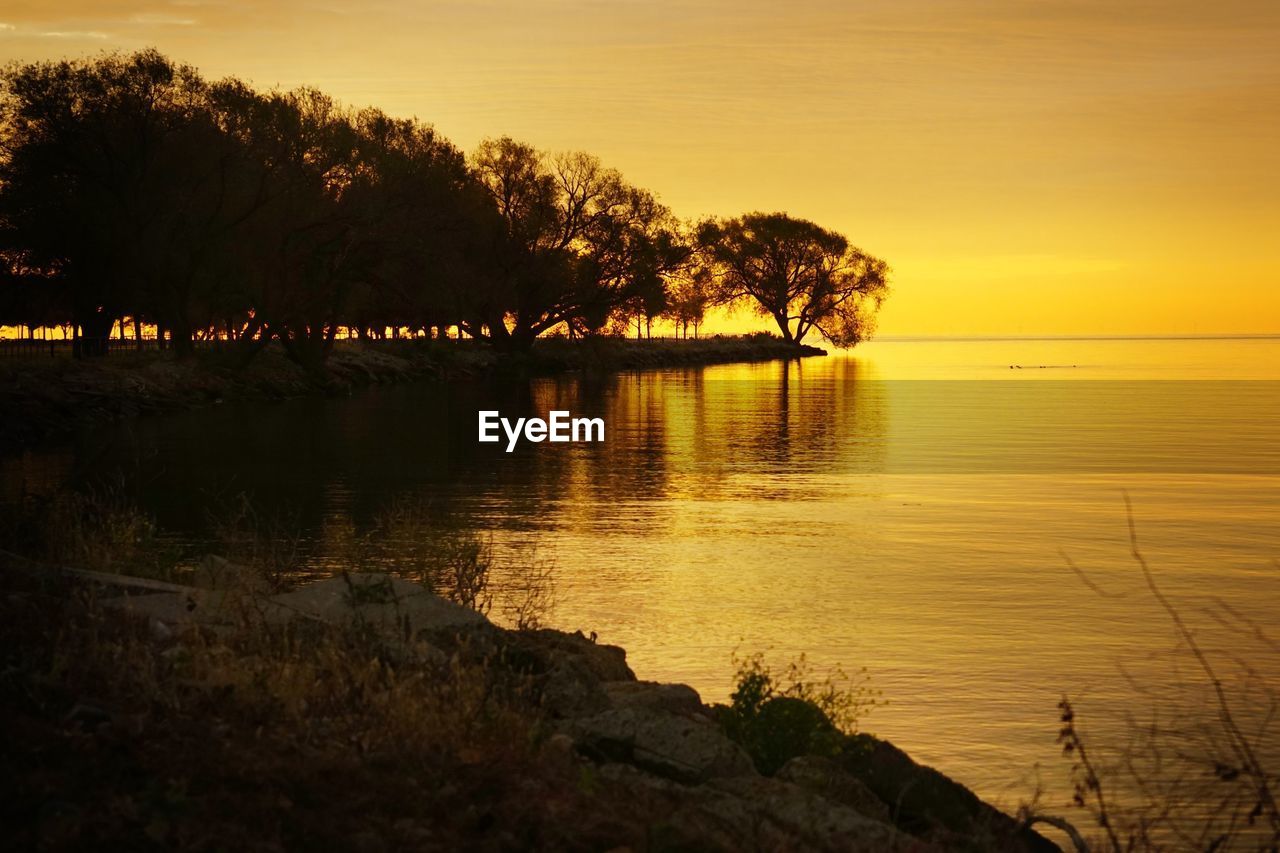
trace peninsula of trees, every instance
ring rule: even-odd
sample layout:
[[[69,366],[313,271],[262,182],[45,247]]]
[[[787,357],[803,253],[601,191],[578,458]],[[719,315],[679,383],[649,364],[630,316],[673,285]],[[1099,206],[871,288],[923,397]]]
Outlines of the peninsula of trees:
[[[61,326],[73,330],[77,356],[105,355],[112,330],[153,326],[181,357],[201,339],[222,338],[246,361],[274,339],[306,370],[321,370],[339,333],[367,338],[395,328],[438,337],[451,328],[505,350],[527,349],[540,334],[559,333],[573,337],[647,330],[656,318],[667,319],[686,335],[713,305],[743,305],[776,322],[781,337],[797,344],[814,330],[838,347],[864,340],[887,289],[887,265],[817,224],[778,213],[696,222],[680,221],[651,194],[584,152],[549,154],[507,137],[485,140],[468,156],[425,124],[372,109],[352,110],[317,90],[259,91],[236,79],[212,81],[150,49],[136,54],[11,66],[0,76],[0,324],[20,327]]]

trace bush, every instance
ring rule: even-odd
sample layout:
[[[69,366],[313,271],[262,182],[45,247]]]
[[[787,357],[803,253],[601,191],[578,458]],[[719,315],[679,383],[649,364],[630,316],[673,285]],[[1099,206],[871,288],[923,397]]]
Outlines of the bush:
[[[817,680],[810,677],[807,661],[803,655],[791,662],[781,676],[775,675],[765,662],[762,654],[758,653],[742,660],[735,659],[737,671],[729,705],[716,707],[718,720],[730,738],[742,745],[762,774],[773,775],[790,759],[802,755],[834,756],[841,750],[847,735],[856,732],[859,718],[870,712],[878,702],[878,693],[869,687],[865,668],[852,680],[838,669]]]

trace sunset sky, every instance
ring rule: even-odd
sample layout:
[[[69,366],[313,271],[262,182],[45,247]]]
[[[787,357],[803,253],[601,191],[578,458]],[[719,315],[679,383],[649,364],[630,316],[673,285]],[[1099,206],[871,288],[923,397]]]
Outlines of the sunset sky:
[[[315,85],[350,103],[421,117],[467,150],[485,136],[509,134],[547,149],[585,148],[657,194],[681,217],[782,209],[839,230],[892,264],[894,291],[879,323],[883,334],[1003,334],[1280,332],[1280,1],[878,0],[859,2],[526,0],[517,2],[175,0],[171,2],[0,0],[0,57],[7,61],[69,57],[152,46],[213,76],[238,75],[261,87]]]

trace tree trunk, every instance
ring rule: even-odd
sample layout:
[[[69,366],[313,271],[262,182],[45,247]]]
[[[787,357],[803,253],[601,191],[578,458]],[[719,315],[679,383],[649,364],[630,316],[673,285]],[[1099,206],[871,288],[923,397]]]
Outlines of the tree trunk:
[[[244,369],[252,360],[254,356],[269,344],[272,334],[257,317],[253,317],[241,332],[234,347],[232,361],[237,369]]]
[[[779,312],[774,312],[773,316],[778,326],[784,340],[790,343],[793,342],[793,336],[789,324],[789,318]]]
[[[109,351],[108,344],[111,332],[115,325],[115,321],[108,312],[95,310],[87,313],[75,326],[76,336],[73,342],[73,354],[77,357],[98,357],[107,355]]]
[[[194,354],[193,332],[185,318],[178,318],[177,322],[169,328],[172,347],[179,359],[186,359]]]

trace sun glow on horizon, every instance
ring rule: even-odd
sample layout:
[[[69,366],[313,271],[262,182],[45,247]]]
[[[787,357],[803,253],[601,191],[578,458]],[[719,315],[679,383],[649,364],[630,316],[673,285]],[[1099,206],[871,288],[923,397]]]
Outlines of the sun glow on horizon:
[[[780,209],[839,231],[892,266],[892,291],[878,322],[882,335],[1280,332],[1280,155],[1280,6],[1263,0],[1229,0],[1212,8],[1184,0],[1160,4],[933,0],[799,3],[782,8],[764,2],[606,3],[571,0],[476,4],[389,2],[368,9],[338,0],[323,7],[291,0],[275,4],[72,0],[58,5],[11,2],[0,16],[0,57],[19,62],[153,47],[214,77],[239,76],[261,87],[313,85],[351,103],[419,116],[468,151],[485,137],[508,134],[548,150],[585,149],[656,194],[683,218]],[[765,328],[757,317],[743,312],[710,318],[706,332]]]

